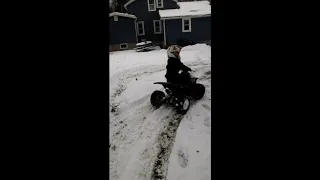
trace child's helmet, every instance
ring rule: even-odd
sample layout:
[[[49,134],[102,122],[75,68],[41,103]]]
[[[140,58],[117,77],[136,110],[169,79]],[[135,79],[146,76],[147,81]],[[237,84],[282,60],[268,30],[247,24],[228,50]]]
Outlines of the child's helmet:
[[[171,57],[175,58],[179,58],[180,60],[180,55],[181,47],[177,45],[173,45],[171,46],[167,49],[167,53],[169,59]]]

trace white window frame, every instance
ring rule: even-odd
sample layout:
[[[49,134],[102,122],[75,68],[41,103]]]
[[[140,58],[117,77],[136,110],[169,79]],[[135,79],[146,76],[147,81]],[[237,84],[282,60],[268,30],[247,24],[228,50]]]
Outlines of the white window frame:
[[[112,16],[114,17],[114,21],[117,22],[118,20],[118,16],[114,15],[116,16]]]
[[[144,21],[138,21],[137,24],[137,28],[136,26],[137,31],[137,35],[142,36],[140,35],[145,35]],[[139,34],[139,24],[142,24],[143,33],[141,34]]]
[[[157,8],[163,8],[163,0],[156,0]],[[161,2],[161,6],[159,6],[159,2]]]
[[[128,44],[127,43],[124,43],[120,44],[120,48],[121,50],[126,49],[128,49]],[[127,46],[124,48],[121,47],[123,45]]]
[[[150,4],[149,1],[150,0],[147,0],[148,6],[148,10],[149,12],[156,11],[157,6],[156,1],[157,0],[153,0],[154,4]],[[154,7],[154,9],[150,9],[150,5],[153,5]]]
[[[154,34],[161,34],[162,32],[162,27],[161,20],[153,20],[153,22]],[[156,22],[160,23],[159,24],[159,30],[161,31],[157,32],[156,31]]]
[[[191,22],[191,18],[182,18],[182,32],[191,32],[192,27]],[[185,20],[188,20],[189,22],[189,30],[185,30],[184,28],[184,24]]]

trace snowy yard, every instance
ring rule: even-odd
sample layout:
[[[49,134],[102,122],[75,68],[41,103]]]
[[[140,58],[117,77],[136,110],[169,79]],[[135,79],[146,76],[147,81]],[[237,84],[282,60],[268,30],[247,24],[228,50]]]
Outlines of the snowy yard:
[[[205,95],[200,101],[191,101],[191,106],[188,112],[184,115],[177,114],[172,106],[162,106],[158,109],[154,109],[151,105],[149,100],[151,93],[155,90],[162,90],[163,86],[152,83],[159,81],[166,81],[165,76],[167,59],[166,50],[158,50],[147,52],[137,52],[133,50],[110,53],[110,120],[109,124],[110,130],[110,180],[148,180],[152,179],[171,180],[211,180],[211,143],[210,145],[211,121],[211,47],[204,44],[198,44],[193,46],[184,47],[181,52],[182,62],[194,71],[192,75],[199,78],[198,82],[206,86],[206,91]]]

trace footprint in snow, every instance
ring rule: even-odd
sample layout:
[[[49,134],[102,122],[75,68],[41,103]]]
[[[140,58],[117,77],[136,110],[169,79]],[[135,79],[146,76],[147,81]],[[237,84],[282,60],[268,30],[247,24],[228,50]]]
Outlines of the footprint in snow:
[[[188,121],[188,126],[190,129],[194,129],[192,118],[191,116],[187,115],[186,118]]]
[[[206,104],[201,104],[206,110],[210,111],[212,109]]]
[[[188,158],[187,149],[185,148],[180,148],[178,152],[178,159],[180,165],[182,165],[180,166],[184,168],[187,167],[188,163]]]
[[[208,127],[210,127],[210,118],[208,117],[207,116],[204,120],[204,125]]]

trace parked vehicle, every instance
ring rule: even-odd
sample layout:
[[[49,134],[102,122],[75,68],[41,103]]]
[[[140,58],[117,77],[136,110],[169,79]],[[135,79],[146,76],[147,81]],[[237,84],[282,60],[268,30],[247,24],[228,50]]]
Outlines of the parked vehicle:
[[[148,51],[154,50],[155,48],[155,47],[151,41],[146,41],[144,42],[143,42],[136,44],[136,48],[135,48],[137,52]]]

